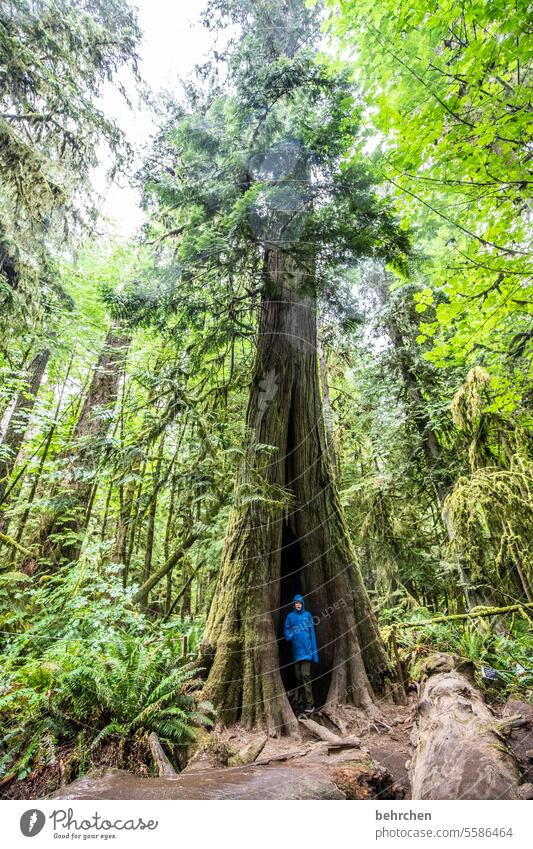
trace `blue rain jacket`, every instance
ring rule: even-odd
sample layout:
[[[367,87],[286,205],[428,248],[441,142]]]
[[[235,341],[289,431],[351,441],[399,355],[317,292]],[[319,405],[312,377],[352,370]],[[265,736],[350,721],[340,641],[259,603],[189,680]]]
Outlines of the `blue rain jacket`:
[[[294,596],[292,603],[294,605],[297,600],[301,602],[303,606],[300,612],[293,610],[286,617],[284,629],[284,638],[291,643],[293,657],[293,661],[312,660],[318,664],[318,653],[313,619],[311,613],[305,610],[305,603],[303,597],[298,594]]]

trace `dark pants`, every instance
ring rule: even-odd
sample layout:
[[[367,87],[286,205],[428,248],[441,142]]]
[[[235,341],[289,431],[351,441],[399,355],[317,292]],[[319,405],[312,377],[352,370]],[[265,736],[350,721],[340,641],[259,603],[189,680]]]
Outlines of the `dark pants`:
[[[304,706],[305,704],[312,705],[313,701],[311,678],[311,661],[307,660],[295,661],[295,671],[297,684],[296,697],[296,702],[298,707]]]

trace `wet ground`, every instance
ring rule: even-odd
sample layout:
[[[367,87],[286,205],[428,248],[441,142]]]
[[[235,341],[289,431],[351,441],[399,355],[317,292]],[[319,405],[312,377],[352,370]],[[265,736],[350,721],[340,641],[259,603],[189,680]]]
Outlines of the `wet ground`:
[[[416,698],[413,694],[406,706],[382,705],[378,720],[373,721],[356,709],[344,707],[341,713],[319,714],[313,718],[324,728],[346,739],[358,737],[361,744],[340,749],[316,738],[303,723],[300,738],[268,738],[255,762],[247,766],[226,767],[219,762],[220,747],[238,751],[262,735],[252,734],[237,726],[222,731],[214,748],[212,735],[207,735],[209,742],[206,750],[200,750],[183,772],[174,778],[152,778],[109,767],[99,768],[53,792],[48,798],[69,799],[151,799],[155,800],[206,799],[379,799],[411,798],[407,764],[411,756],[410,738],[416,709]],[[530,757],[533,746],[533,706],[523,702],[510,702],[498,705],[494,712],[502,719],[521,713],[526,720],[513,729],[506,741],[519,763],[523,782],[533,782],[533,762]],[[40,798],[51,791],[43,782],[42,787],[35,786],[30,796],[15,791],[11,798]],[[27,782],[16,782],[25,788]]]
[[[287,800],[304,799],[342,799],[346,798],[330,780],[283,766],[255,766],[199,770],[170,779],[156,778],[141,778],[125,771],[112,769],[96,770],[54,793],[49,798],[69,799],[119,799],[123,800],[146,799],[154,800],[261,799],[283,799]]]

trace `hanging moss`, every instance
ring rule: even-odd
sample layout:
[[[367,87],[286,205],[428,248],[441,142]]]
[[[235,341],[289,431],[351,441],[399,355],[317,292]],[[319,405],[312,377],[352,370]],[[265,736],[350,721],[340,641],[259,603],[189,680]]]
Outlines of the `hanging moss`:
[[[465,381],[454,397],[451,407],[453,418],[459,432],[458,444],[463,443],[468,450],[470,473],[460,478],[446,500],[444,508],[455,531],[451,545],[461,556],[473,581],[495,588],[493,592],[515,597],[522,596],[531,601],[533,597],[533,465],[530,442],[519,422],[491,410],[490,375],[484,368],[476,367],[469,372]]]

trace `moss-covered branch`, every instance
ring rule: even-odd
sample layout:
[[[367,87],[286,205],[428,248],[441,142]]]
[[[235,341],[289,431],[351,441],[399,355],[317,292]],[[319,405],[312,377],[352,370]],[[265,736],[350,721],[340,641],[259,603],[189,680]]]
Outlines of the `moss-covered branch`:
[[[417,622],[400,624],[394,627],[403,629],[420,627],[449,621],[464,620],[505,614],[523,609],[533,609],[533,603],[524,603],[522,604],[516,604],[503,607],[481,608],[474,608],[470,611],[466,613],[445,615],[439,616],[429,620]]]
[[[1,532],[0,533],[0,540],[1,542],[10,546],[18,551],[24,555],[28,557],[34,557],[34,554],[28,549],[19,544],[16,540],[9,536]]]

